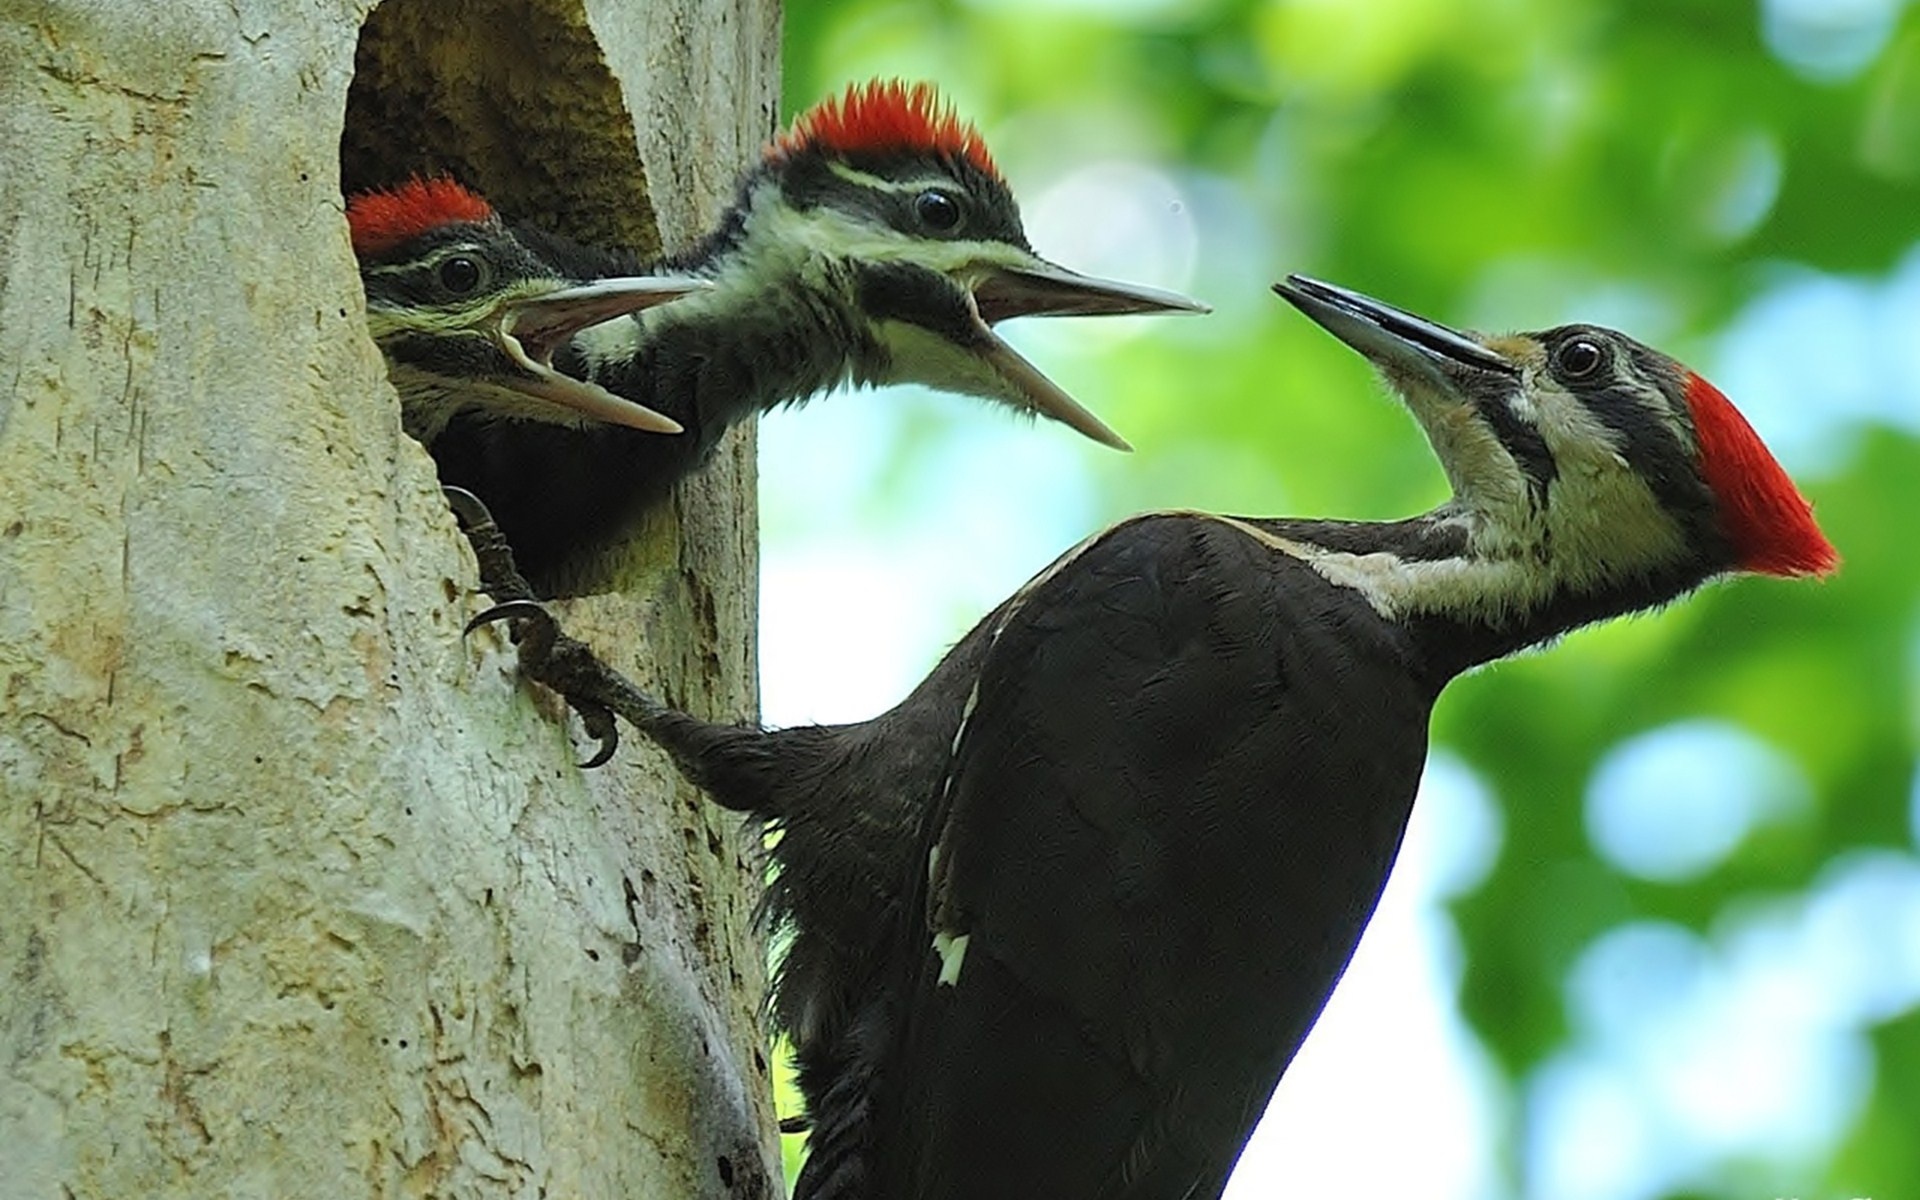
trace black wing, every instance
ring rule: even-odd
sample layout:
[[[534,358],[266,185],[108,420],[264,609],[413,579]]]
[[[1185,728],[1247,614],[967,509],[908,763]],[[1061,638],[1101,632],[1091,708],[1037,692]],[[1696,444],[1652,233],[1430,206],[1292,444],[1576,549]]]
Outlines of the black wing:
[[[1403,829],[1424,757],[1428,699],[1414,683],[1399,635],[1356,594],[1234,526],[1203,517],[1155,517],[1120,526],[1033,590],[995,639],[923,845],[933,860],[920,945],[902,953],[912,976],[878,1065],[873,1195],[885,1197],[1182,1200],[1217,1196],[1276,1082],[1334,985],[1377,898]]]

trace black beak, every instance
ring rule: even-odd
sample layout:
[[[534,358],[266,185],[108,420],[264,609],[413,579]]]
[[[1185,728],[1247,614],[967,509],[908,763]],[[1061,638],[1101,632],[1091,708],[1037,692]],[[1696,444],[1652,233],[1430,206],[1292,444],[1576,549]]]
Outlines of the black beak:
[[[1518,376],[1522,367],[1466,334],[1353,291],[1292,273],[1285,282],[1274,284],[1274,291],[1341,340],[1383,368],[1413,368],[1428,372],[1447,365]]]

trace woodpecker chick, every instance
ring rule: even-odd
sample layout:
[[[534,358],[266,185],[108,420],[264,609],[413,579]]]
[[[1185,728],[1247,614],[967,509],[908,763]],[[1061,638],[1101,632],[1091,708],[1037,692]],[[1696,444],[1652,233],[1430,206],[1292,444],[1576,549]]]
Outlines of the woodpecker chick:
[[[781,830],[768,909],[790,937],[772,1008],[793,1041],[814,1130],[795,1200],[1041,1196],[1075,1200],[1205,1200],[1219,1195],[1268,1098],[1337,981],[1381,892],[1415,798],[1433,703],[1452,677],[1592,622],[1661,605],[1720,575],[1825,575],[1838,561],[1802,496],[1729,401],[1686,366],[1617,332],[1583,324],[1497,338],[1459,332],[1341,288],[1294,276],[1278,292],[1374,363],[1417,418],[1454,487],[1451,500],[1424,515],[1385,523],[1170,513],[1134,517],[1073,548],[977,625],[900,706],[866,723],[773,731],[709,724],[632,694],[612,700],[720,804],[766,818]]]
[[[389,362],[390,375],[403,400],[403,420],[410,435],[430,444],[458,411],[485,419],[513,419],[571,426],[603,422],[657,434],[678,434],[682,427],[671,418],[553,367],[554,353],[587,327],[708,288],[706,281],[685,276],[632,275],[621,262],[526,226],[509,226],[482,199],[449,179],[431,179],[358,195],[348,205],[348,221],[366,292],[369,329]]]
[[[581,546],[603,541],[702,462],[726,429],[764,410],[806,399],[843,382],[867,385],[913,382],[986,399],[1063,423],[1105,445],[1126,448],[1121,438],[998,336],[993,325],[1011,317],[1206,311],[1203,305],[1168,292],[1084,276],[1044,260],[1029,245],[1012,195],[976,129],[955,117],[930,86],[873,81],[802,114],[742,179],[735,203],[694,249],[654,265],[619,261],[609,271],[698,277],[714,285],[704,294],[584,330],[554,360],[559,369],[684,425],[685,434],[670,439],[613,427],[575,429],[457,417],[428,443],[446,482],[467,488],[485,501],[527,573],[538,581]]]

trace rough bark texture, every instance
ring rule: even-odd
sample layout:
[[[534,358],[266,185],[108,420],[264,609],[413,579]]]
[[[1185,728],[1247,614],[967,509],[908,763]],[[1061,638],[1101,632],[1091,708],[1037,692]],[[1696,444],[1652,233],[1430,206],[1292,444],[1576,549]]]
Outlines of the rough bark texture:
[[[771,1195],[779,1190],[758,1003],[761,953],[749,926],[757,852],[731,819],[701,803],[634,737],[609,770],[582,774],[560,706],[517,679],[512,654],[493,632],[461,641],[475,567],[439,496],[430,460],[400,432],[397,405],[365,327],[340,190],[430,167],[452,168],[508,208],[585,236],[674,244],[711,218],[773,119],[777,15],[773,0],[389,0],[376,11],[339,0],[199,0],[161,4],[0,0],[0,670],[0,1189],[8,1197],[411,1196],[690,1197]],[[624,550],[585,570],[563,617],[624,667],[697,711],[752,713],[754,525],[749,439],[741,436]]]

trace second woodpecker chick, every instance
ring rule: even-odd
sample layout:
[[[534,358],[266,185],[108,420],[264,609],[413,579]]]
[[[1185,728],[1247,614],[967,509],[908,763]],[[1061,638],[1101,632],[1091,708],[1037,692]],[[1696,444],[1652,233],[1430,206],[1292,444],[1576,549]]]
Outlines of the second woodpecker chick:
[[[577,358],[572,341],[582,329],[711,287],[697,277],[635,274],[635,264],[500,218],[487,202],[450,179],[423,179],[389,190],[359,194],[347,205],[348,222],[366,293],[369,329],[387,360],[408,433],[430,446],[459,412],[479,419],[550,423],[569,427],[605,423],[656,434],[680,434],[679,422],[554,365],[554,357]]]
[[[1373,362],[1421,425],[1454,493],[1427,514],[1388,522],[1161,513],[1132,518],[1073,548],[973,628],[900,706],[866,723],[772,731],[707,723],[644,699],[617,704],[720,804],[770,819],[780,830],[768,907],[790,937],[772,1007],[794,1046],[813,1129],[795,1200],[979,1199],[1206,1200],[1219,1196],[1265,1104],[1341,974],[1380,895],[1415,799],[1433,704],[1452,678],[1587,624],[1660,606],[1719,576],[1826,574],[1838,561],[1801,494],[1725,396],[1680,363],[1615,331],[1581,324],[1496,338],[1457,331],[1346,290],[1296,276],[1277,289],[1286,300]]]
[[[553,251],[559,272],[691,276],[713,285],[700,295],[578,332],[553,355],[556,370],[672,420],[686,431],[671,438],[609,423],[583,429],[521,419],[524,413],[470,405],[424,435],[445,482],[470,489],[485,502],[527,573],[538,580],[579,548],[607,540],[706,458],[726,429],[762,411],[809,398],[839,384],[916,383],[986,399],[1056,420],[1103,444],[1125,449],[1123,439],[999,337],[993,325],[1011,317],[1206,311],[1203,305],[1165,291],[1084,276],[1043,259],[1030,247],[1012,194],[976,129],[958,119],[929,86],[877,81],[855,87],[800,116],[744,177],[734,203],[694,249],[655,264]],[[423,379],[384,341],[405,406],[418,407]],[[438,375],[423,384],[437,396],[446,380]],[[368,273],[370,302],[381,277]]]

